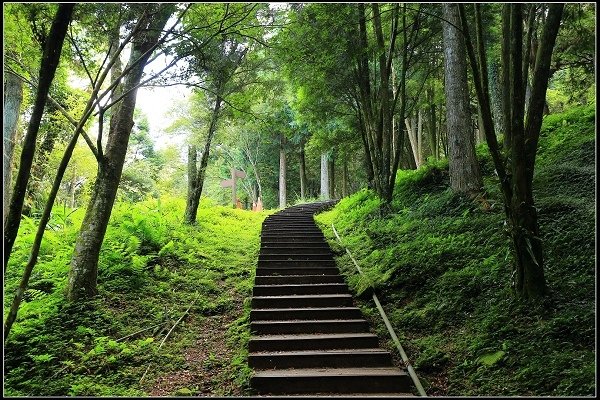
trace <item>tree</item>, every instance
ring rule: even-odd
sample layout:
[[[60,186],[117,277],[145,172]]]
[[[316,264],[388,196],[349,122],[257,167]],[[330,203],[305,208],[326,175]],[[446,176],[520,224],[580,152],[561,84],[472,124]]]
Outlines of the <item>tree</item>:
[[[474,137],[471,124],[471,113],[469,109],[469,92],[468,88],[465,40],[458,29],[460,22],[457,4],[444,3],[442,6],[444,21],[442,22],[444,43],[445,79],[448,143],[449,155],[448,154],[450,182],[452,189],[457,192],[474,195],[481,191],[483,184],[475,151]]]
[[[66,32],[73,12],[74,4],[67,4],[61,3],[58,8],[46,40],[39,71],[39,82],[34,105],[28,127],[23,143],[18,171],[9,206],[8,214],[4,228],[4,269],[5,271],[18,231],[28,182],[35,152],[35,143],[50,87],[58,65]]]
[[[3,135],[3,191],[4,195],[3,202],[3,225],[6,226],[8,209],[11,190],[13,156],[20,110],[21,105],[23,98],[23,90],[22,81],[16,76],[10,72],[5,74],[4,91]]]
[[[98,258],[112,209],[124,164],[129,138],[132,129],[137,90],[145,66],[157,45],[163,28],[175,8],[173,4],[160,5],[152,4],[143,8],[133,35],[131,55],[126,69],[127,73],[122,88],[122,102],[111,118],[106,148],[99,161],[98,173],[78,238],[76,242],[75,249],[70,268],[68,284],[68,299],[72,301],[90,297],[96,294],[96,283],[98,267]]]
[[[526,109],[524,88],[528,80],[529,61],[527,56],[530,52],[533,38],[532,26],[535,16],[529,15],[527,27],[527,37],[523,37],[523,4],[504,4],[502,16],[502,30],[503,46],[502,63],[503,73],[509,78],[504,80],[504,92],[511,94],[504,104],[505,124],[504,140],[508,141],[506,153],[499,145],[496,137],[491,110],[487,76],[487,59],[483,41],[483,30],[480,6],[475,4],[475,25],[476,49],[472,42],[464,5],[459,6],[461,22],[482,116],[487,143],[500,181],[508,227],[511,235],[516,256],[515,278],[514,282],[516,293],[523,298],[539,298],[547,293],[543,260],[542,243],[533,195],[533,175],[550,71],[551,59],[565,4],[553,3],[548,8],[535,57],[535,66],[531,80],[531,95]]]

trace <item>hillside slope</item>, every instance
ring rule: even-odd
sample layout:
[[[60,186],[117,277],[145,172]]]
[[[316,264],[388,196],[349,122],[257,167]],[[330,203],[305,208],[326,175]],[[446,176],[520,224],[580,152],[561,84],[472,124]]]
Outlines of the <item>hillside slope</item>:
[[[83,303],[67,303],[64,297],[70,258],[84,210],[63,210],[62,206],[56,206],[45,238],[39,262],[33,274],[16,322],[4,350],[4,394],[10,396],[91,396],[242,395],[247,388],[250,370],[247,366],[247,344],[249,337],[249,303],[260,242],[261,223],[270,212],[252,212],[214,205],[206,199],[201,202],[196,226],[181,224],[185,202],[177,199],[152,200],[136,203],[118,202],[115,206],[101,252],[98,282],[99,295],[91,301]],[[36,221],[25,219],[5,276],[5,313],[10,304],[36,228]]]
[[[429,164],[418,170],[399,173],[393,201],[394,213],[385,219],[378,219],[378,200],[372,192],[364,190],[340,201],[335,208],[316,217],[332,246],[339,251],[338,263],[353,290],[361,296],[361,306],[384,338],[389,336],[369,296],[370,288],[374,287],[429,395],[525,395],[556,395],[563,396],[594,395],[595,389],[595,105],[545,117],[540,143],[534,186],[544,244],[546,276],[551,293],[547,299],[535,304],[519,302],[511,290],[512,252],[508,235],[503,231],[504,214],[497,181],[486,146],[478,148],[487,194],[484,199],[471,201],[450,192],[446,163]],[[332,221],[366,275],[361,277],[332,234]]]

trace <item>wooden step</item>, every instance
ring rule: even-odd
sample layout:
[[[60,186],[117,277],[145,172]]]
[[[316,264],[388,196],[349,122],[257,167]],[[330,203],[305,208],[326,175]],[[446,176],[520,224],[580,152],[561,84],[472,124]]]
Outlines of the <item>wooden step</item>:
[[[352,298],[350,294],[324,294],[322,295],[302,295],[280,296],[253,296],[251,300],[251,304],[253,308],[302,308],[315,307],[319,308],[324,307],[331,307],[352,306]]]
[[[293,259],[291,260],[282,258],[280,259],[258,259],[258,268],[279,268],[284,267],[288,268],[292,267],[311,268],[326,268],[337,267],[333,258],[327,259],[321,259],[301,260]]]
[[[327,245],[323,244],[321,247],[311,246],[305,246],[301,247],[297,246],[279,246],[261,247],[260,250],[259,255],[273,255],[282,253],[285,254],[318,254],[330,256],[333,254],[331,250]]]
[[[264,262],[259,265],[256,271],[256,275],[267,276],[277,276],[300,275],[339,275],[339,270],[334,266],[324,266],[308,267],[300,265],[296,266],[290,266],[290,263],[283,263],[285,264],[278,263],[274,266],[269,262]]]
[[[355,319],[362,318],[362,314],[359,308],[353,307],[323,307],[319,308],[272,308],[262,309],[256,308],[251,310],[250,315],[250,321],[273,320],[285,320],[294,319],[299,320],[330,319]]]
[[[348,286],[344,283],[319,283],[317,284],[288,284],[266,285],[255,285],[253,291],[253,296],[289,295],[304,294],[326,294],[345,293],[349,293]]]
[[[249,341],[249,352],[274,351],[318,350],[323,349],[348,349],[371,348],[378,347],[378,339],[376,335],[369,333],[337,333],[333,334],[300,334],[278,335],[267,335],[251,337]]]
[[[309,253],[299,252],[296,254],[284,254],[280,252],[275,254],[265,254],[261,253],[258,258],[259,262],[261,261],[278,260],[292,260],[323,261],[333,261],[333,257],[331,253]]]
[[[275,276],[256,276],[254,281],[255,285],[289,285],[312,284],[335,283],[344,283],[343,276],[335,274],[337,275],[297,275]]]
[[[297,368],[346,368],[385,367],[392,366],[392,361],[390,353],[378,348],[368,348],[364,349],[307,350],[270,352],[260,352],[250,353],[248,358],[249,366],[255,369],[274,369]]]
[[[363,319],[350,319],[348,320],[307,320],[255,321],[251,322],[251,332],[258,335],[285,334],[332,333],[348,333],[369,332],[368,322]]]
[[[251,377],[251,385],[259,394],[266,393],[276,394],[285,393],[300,393],[304,394],[318,392],[350,393],[379,392],[401,392],[410,390],[410,378],[406,373],[396,368],[386,367],[388,368],[318,368],[270,370],[258,371]]]

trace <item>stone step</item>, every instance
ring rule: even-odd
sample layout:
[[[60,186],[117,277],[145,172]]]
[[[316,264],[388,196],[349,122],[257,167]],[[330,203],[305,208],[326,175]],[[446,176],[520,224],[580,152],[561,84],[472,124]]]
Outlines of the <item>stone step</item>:
[[[310,334],[268,335],[251,337],[249,341],[249,352],[272,351],[320,350],[323,349],[348,349],[371,348],[378,347],[378,339],[376,335],[369,333],[337,333],[335,334]]]
[[[250,321],[275,320],[285,320],[294,319],[298,320],[337,319],[357,319],[362,318],[362,314],[359,308],[355,307],[324,307],[320,308],[274,308],[262,309],[256,308],[251,310],[250,315]]]
[[[284,258],[276,259],[258,259],[258,268],[276,268],[285,267],[320,268],[324,268],[337,267],[333,258],[327,259],[322,259],[300,260],[297,259],[293,260],[289,260]]]
[[[298,275],[276,276],[261,276],[257,275],[254,280],[255,285],[289,285],[312,284],[335,283],[344,283],[344,278],[340,275]]]
[[[396,368],[386,367],[388,368],[318,368],[271,370],[256,371],[251,378],[251,385],[259,394],[268,393],[272,394],[289,393],[305,394],[319,392],[346,393],[401,392],[410,390],[410,378],[406,373]]]
[[[363,319],[351,319],[349,320],[305,320],[255,321],[251,322],[251,332],[258,335],[287,334],[329,333],[350,333],[369,332],[368,322]]]
[[[254,308],[284,308],[333,307],[352,306],[352,298],[350,294],[326,294],[322,295],[303,295],[281,296],[253,296],[251,300],[251,306]]]
[[[378,348],[361,349],[309,350],[292,351],[270,352],[260,352],[250,353],[248,357],[249,367],[256,369],[273,369],[296,368],[344,368],[387,367],[392,366],[392,361],[390,353]]]
[[[299,227],[291,227],[286,224],[278,227],[263,227],[262,233],[296,233],[300,234],[309,233],[323,233],[319,228],[315,226]]]
[[[318,284],[288,284],[266,285],[255,285],[253,291],[253,296],[287,295],[306,294],[324,294],[345,293],[349,292],[347,285],[344,283],[320,283]]]
[[[306,267],[301,264],[288,262],[283,264],[277,262],[274,267],[272,262],[265,261],[260,263],[256,271],[256,276],[278,276],[301,275],[339,275],[339,270],[334,266],[312,266]],[[299,266],[289,266],[292,264],[296,264]]]

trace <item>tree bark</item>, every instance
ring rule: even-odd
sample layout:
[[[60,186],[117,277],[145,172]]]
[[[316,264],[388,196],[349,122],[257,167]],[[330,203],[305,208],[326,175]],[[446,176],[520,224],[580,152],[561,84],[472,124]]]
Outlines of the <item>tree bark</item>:
[[[193,174],[195,178],[195,185],[192,187],[188,185],[188,192],[186,209],[184,217],[185,224],[193,224],[196,222],[196,218],[206,173],[212,140],[216,132],[218,120],[222,104],[222,98],[217,96],[212,114],[204,149],[201,155],[200,164],[197,171]],[[220,84],[217,90],[221,91],[222,89]],[[194,169],[196,165],[194,162]]]
[[[306,171],[305,148],[305,144],[303,139],[300,144],[300,183],[301,199],[305,201],[307,190],[307,182]]]
[[[186,198],[186,207],[184,217],[185,223],[192,223],[193,219],[199,204],[199,196],[196,195],[197,191],[197,152],[197,147],[194,145],[188,145],[188,194]]]
[[[54,18],[44,49],[40,66],[39,83],[29,124],[23,143],[18,173],[11,197],[8,214],[5,225],[4,240],[4,269],[6,267],[20,224],[22,210],[35,152],[35,146],[40,124],[50,87],[59,63],[63,43],[75,4],[69,3],[61,3]]]
[[[348,162],[346,157],[345,156],[343,160],[342,177],[342,192],[341,197],[345,197],[348,196],[349,192],[348,187]]]
[[[329,187],[330,179],[329,181],[328,157],[327,153],[321,153],[321,167],[320,169],[321,173],[320,175],[321,189],[320,191],[321,199],[326,200],[330,200],[330,192]]]
[[[286,207],[287,203],[287,194],[286,187],[287,183],[286,172],[286,158],[285,141],[285,137],[283,133],[281,133],[280,138],[280,157],[279,180],[279,208],[282,209]]]
[[[335,198],[335,159],[333,154],[329,157],[327,165],[328,171],[329,184],[329,188],[330,198]]]
[[[464,37],[456,27],[460,26],[460,22],[457,4],[443,3],[442,7],[444,19],[450,22],[442,22],[444,46],[444,61],[447,120],[448,147],[449,153],[449,171],[451,187],[456,192],[474,195],[479,192],[483,186],[478,162],[475,154],[474,137],[471,127],[471,118],[469,105],[465,43]]]
[[[515,281],[515,291],[521,297],[530,299],[540,297],[548,293],[544,276],[543,255],[536,210],[533,199],[533,172],[550,69],[550,61],[565,4],[550,4],[535,61],[530,102],[526,118],[524,118],[525,96],[523,85],[527,71],[522,55],[523,33],[521,4],[505,4],[503,14],[503,46],[502,62],[504,75],[503,79],[505,94],[505,118],[507,131],[503,148],[507,151],[506,157],[496,140],[486,78],[481,72],[485,68],[486,58],[483,43],[482,23],[478,5],[475,6],[478,55],[477,60],[468,32],[464,6],[460,6],[463,31],[466,32],[467,46],[477,94],[482,111],[483,122],[486,128],[486,139],[500,179],[500,185],[504,198],[505,210],[516,256]]]
[[[134,35],[129,65],[130,69],[126,77],[123,90],[124,96],[117,112],[112,115],[106,149],[99,165],[98,172],[90,201],[77,239],[69,273],[67,298],[71,301],[89,298],[97,294],[97,285],[98,259],[117,191],[124,164],[129,138],[133,124],[133,115],[135,107],[137,92],[136,86],[140,83],[144,67],[150,57],[165,24],[174,9],[172,4],[158,5],[148,5],[148,12],[141,17],[145,19],[141,29]]]
[[[3,132],[3,144],[4,146],[3,157],[3,225],[6,230],[7,215],[11,191],[12,175],[12,164],[18,123],[20,110],[23,98],[23,87],[21,79],[10,73],[5,73],[4,94]]]

